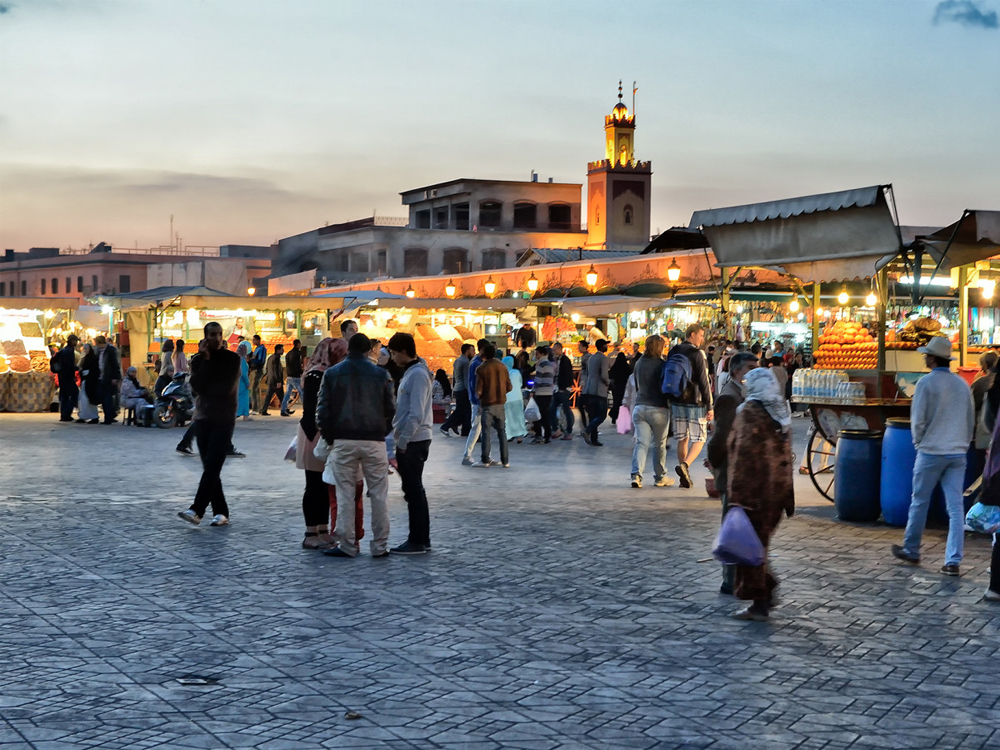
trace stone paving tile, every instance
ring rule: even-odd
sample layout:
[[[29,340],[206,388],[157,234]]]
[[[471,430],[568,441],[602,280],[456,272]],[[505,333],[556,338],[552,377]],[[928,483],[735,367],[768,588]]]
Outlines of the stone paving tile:
[[[815,750],[906,747],[983,748],[999,747],[1000,697],[994,677],[1000,651],[1000,608],[979,602],[989,555],[988,539],[968,536],[963,578],[941,579],[933,563],[943,555],[943,533],[928,532],[925,568],[898,566],[886,553],[901,531],[877,525],[837,524],[830,506],[797,476],[798,513],[780,529],[772,549],[783,603],[769,624],[736,623],[725,617],[737,605],[717,594],[718,567],[707,559],[720,512],[702,491],[628,489],[628,440],[613,434],[599,453],[578,441],[548,446],[512,446],[513,471],[475,473],[458,466],[461,444],[436,438],[426,473],[435,552],[419,558],[337,561],[299,549],[302,476],[279,458],[295,427],[291,420],[261,420],[237,426],[236,443],[250,458],[228,463],[224,475],[234,517],[230,528],[187,527],[172,517],[189,503],[200,465],[171,452],[180,432],[59,425],[47,415],[0,415],[0,520],[5,530],[0,547],[0,748],[420,748],[789,748]],[[405,510],[395,481],[390,495],[394,542],[405,533]],[[183,686],[176,679],[192,675],[215,678],[215,686]],[[796,423],[796,446],[801,451],[805,424]]]

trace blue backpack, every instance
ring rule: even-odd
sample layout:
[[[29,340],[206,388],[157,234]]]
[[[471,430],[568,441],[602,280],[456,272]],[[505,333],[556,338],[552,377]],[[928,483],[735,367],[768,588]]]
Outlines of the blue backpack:
[[[663,394],[672,399],[678,399],[682,398],[685,390],[692,377],[692,367],[690,358],[683,352],[676,351],[668,357],[663,370],[663,376],[661,390]]]

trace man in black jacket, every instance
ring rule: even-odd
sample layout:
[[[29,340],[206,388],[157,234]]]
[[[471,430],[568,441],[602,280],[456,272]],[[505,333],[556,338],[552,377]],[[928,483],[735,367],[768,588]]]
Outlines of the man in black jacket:
[[[99,387],[104,415],[104,424],[111,424],[116,422],[117,410],[117,397],[122,376],[120,359],[117,348],[108,343],[105,336],[100,335],[95,338],[99,367]]]
[[[281,404],[280,416],[289,416],[295,412],[287,410],[291,399],[293,390],[301,397],[301,379],[303,372],[301,342],[298,338],[292,342],[292,349],[285,355],[286,383],[285,394]]]
[[[677,352],[687,356],[691,364],[691,378],[687,383],[680,399],[675,399],[671,405],[672,431],[677,443],[679,464],[675,469],[682,487],[690,488],[692,484],[689,468],[699,454],[707,438],[707,424],[713,417],[713,396],[705,353],[700,349],[705,337],[704,328],[695,322],[686,329],[684,341],[671,349],[667,360]]]
[[[323,551],[325,555],[336,557],[354,557],[359,553],[355,535],[355,486],[360,474],[364,475],[371,507],[372,538],[370,546],[372,557],[388,556],[389,518],[387,505],[388,473],[389,468],[385,439],[390,429],[395,411],[395,402],[393,381],[386,370],[372,363],[368,356],[373,343],[365,334],[357,333],[349,339],[347,358],[324,373],[317,406],[317,422],[324,440],[333,445],[324,475],[324,481],[335,484],[337,493],[337,522],[334,534],[336,546]]]
[[[573,411],[570,405],[574,383],[574,375],[572,362],[568,356],[563,353],[563,345],[557,341],[552,345],[553,359],[557,363],[556,385],[550,409],[550,421],[555,430],[558,426],[558,412],[562,409],[566,422],[566,429],[560,436],[552,435],[563,440],[572,440],[572,433],[575,420]]]
[[[231,449],[231,442],[235,424],[239,381],[241,369],[239,355],[223,348],[223,329],[219,323],[211,322],[204,327],[204,338],[199,344],[198,353],[190,361],[190,385],[195,397],[194,433],[203,467],[203,472],[194,501],[189,509],[178,514],[180,518],[195,525],[199,524],[210,503],[214,515],[211,526],[229,525],[229,510],[225,498],[221,481],[221,473],[225,460]]]
[[[57,374],[59,388],[60,422],[73,422],[72,412],[77,405],[79,394],[79,389],[76,383],[76,348],[80,339],[75,335],[71,334],[67,339],[66,345],[55,355],[51,358],[50,365],[51,371]]]

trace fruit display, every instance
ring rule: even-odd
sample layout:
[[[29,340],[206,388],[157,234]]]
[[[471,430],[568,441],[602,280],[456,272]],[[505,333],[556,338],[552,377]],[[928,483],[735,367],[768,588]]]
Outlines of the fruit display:
[[[852,321],[838,321],[827,327],[819,338],[819,348],[814,354],[817,369],[855,370],[860,369],[874,369],[877,365],[878,345],[872,334],[859,323]]]

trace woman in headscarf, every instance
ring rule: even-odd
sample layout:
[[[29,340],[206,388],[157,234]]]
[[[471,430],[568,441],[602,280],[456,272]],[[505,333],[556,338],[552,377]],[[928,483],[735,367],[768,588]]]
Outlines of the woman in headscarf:
[[[134,366],[128,368],[120,385],[119,400],[120,398],[120,407],[125,410],[139,408],[148,404],[151,400],[148,390],[140,385],[137,378],[137,370]]]
[[[319,391],[324,374],[328,368],[338,363],[346,356],[348,349],[347,341],[341,338],[335,339],[327,337],[318,344],[301,381],[302,414],[299,424],[296,445],[296,467],[305,471],[306,484],[302,502],[302,508],[306,527],[302,547],[309,549],[324,549],[333,545],[333,539],[330,535],[330,515],[334,526],[336,522],[336,491],[334,485],[327,485],[323,480],[325,461],[315,456],[313,451],[321,436],[315,419]],[[361,498],[364,482],[359,482],[356,488],[355,500],[356,504],[355,523],[356,540],[363,536],[363,510]]]
[[[97,405],[101,403],[99,388],[99,361],[95,350],[92,344],[88,343],[83,345],[83,354],[79,367],[81,379],[81,386],[78,407],[78,422],[84,422],[92,424],[97,424],[99,420]]]
[[[240,360],[240,374],[236,417],[242,417],[244,421],[251,421],[250,412],[250,389],[249,366],[249,358],[251,354],[251,345],[248,341],[244,341],[239,344],[237,350]]]
[[[159,371],[157,379],[154,385],[154,391],[157,397],[161,394],[163,390],[170,382],[174,374],[173,357],[174,348],[175,348],[173,340],[167,338],[163,343],[161,349]]]
[[[523,379],[522,374],[514,365],[514,358],[508,355],[503,358],[502,362],[507,368],[512,387],[506,396],[505,408],[506,434],[509,442],[514,440],[518,443],[522,443],[522,438],[528,434],[524,413],[525,406],[523,398]]]
[[[627,356],[620,350],[609,370],[610,384],[613,400],[611,414],[611,419],[612,425],[616,424],[618,414],[623,402],[625,392],[629,378],[632,373],[632,368],[629,364]]]
[[[771,368],[751,369],[745,377],[746,397],[738,409],[728,441],[728,507],[739,506],[743,508],[766,551],[784,513],[791,518],[795,509],[793,483],[791,441],[791,416],[781,388]],[[735,619],[765,621],[775,603],[774,591],[778,583],[766,562],[759,566],[737,565],[735,573],[735,596],[753,603],[733,615]]]
[[[438,369],[435,375],[432,390],[432,400],[435,405],[445,406],[450,403],[452,392],[452,387],[446,372],[442,369]]]

